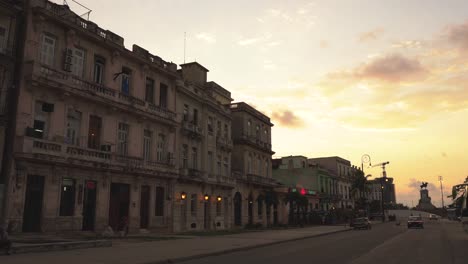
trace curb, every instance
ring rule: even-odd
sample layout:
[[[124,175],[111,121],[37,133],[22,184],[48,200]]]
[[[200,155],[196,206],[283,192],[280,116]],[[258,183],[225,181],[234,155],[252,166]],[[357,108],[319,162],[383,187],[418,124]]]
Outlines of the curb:
[[[233,248],[229,249],[212,252],[193,255],[191,256],[162,260],[151,262],[145,262],[141,264],[165,264],[181,262],[192,260],[199,259],[212,256],[217,256],[236,252],[245,251],[274,245],[306,239],[324,236],[354,230],[351,228],[346,228],[345,230],[340,230],[324,233],[295,238],[278,241],[270,242],[262,244],[254,245],[246,247]]]
[[[81,241],[67,242],[49,243],[37,244],[14,246],[12,248],[12,255],[28,253],[33,253],[44,252],[65,250],[82,249],[89,248],[108,247],[112,247],[112,241],[108,240],[95,240],[91,241]],[[6,252],[0,251],[0,255],[6,255]]]

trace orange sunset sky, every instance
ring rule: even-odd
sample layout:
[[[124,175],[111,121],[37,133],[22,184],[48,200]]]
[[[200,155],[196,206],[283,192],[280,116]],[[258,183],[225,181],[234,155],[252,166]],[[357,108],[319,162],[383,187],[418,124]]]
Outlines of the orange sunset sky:
[[[310,157],[329,156],[341,156],[360,166],[362,154],[369,154],[374,164],[390,160],[387,167],[388,175],[396,180],[397,202],[416,205],[419,198],[418,188],[421,181],[429,182],[430,195],[435,205],[439,206],[441,202],[438,175],[444,176],[445,194],[449,196],[452,185],[462,182],[468,174],[468,139],[468,1],[404,0],[383,1],[367,0],[288,1],[272,0],[240,0],[234,1],[208,0],[82,0],[79,2],[92,9],[89,20],[124,37],[126,47],[137,44],[166,60],[180,64],[184,62],[184,32],[186,32],[186,62],[197,61],[210,70],[208,77],[230,91],[235,101],[245,101],[271,117],[275,125],[272,132],[275,156],[302,155]],[[380,177],[381,168],[366,169],[366,173]],[[68,0],[73,11],[84,14],[84,9]]]

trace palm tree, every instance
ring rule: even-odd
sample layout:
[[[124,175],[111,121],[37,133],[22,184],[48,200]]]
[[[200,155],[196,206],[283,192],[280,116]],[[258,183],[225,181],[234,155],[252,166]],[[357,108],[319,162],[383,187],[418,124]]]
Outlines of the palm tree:
[[[303,213],[307,211],[308,201],[308,199],[304,196],[297,192],[290,192],[286,195],[285,199],[285,203],[289,203],[289,222],[292,223],[296,223],[299,217],[301,212]]]
[[[363,194],[367,192],[368,191],[367,178],[369,176],[364,176],[364,172],[363,171],[359,169],[355,171],[354,176],[354,180],[351,187],[351,192],[355,198],[357,193],[358,195],[358,201],[356,201],[356,207],[360,207],[361,209],[365,209],[367,202],[367,200]]]

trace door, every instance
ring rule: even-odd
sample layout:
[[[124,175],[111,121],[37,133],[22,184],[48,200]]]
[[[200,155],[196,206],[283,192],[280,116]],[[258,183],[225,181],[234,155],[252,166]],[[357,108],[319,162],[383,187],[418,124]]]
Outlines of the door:
[[[24,210],[23,217],[23,232],[41,232],[41,223],[42,209],[44,186],[44,176],[28,175],[27,180],[26,193]]]
[[[238,192],[237,191],[234,197],[234,224],[237,226],[241,226],[242,224],[241,217],[243,216],[241,215],[242,209],[242,198],[240,193]]]
[[[83,221],[82,230],[85,231],[94,231],[95,225],[96,202],[96,191],[97,185],[96,181],[85,181],[84,195],[83,206]]]
[[[112,183],[111,186],[110,200],[109,209],[109,226],[111,226],[114,231],[118,230],[119,231],[123,230],[123,229],[128,222],[130,197],[129,186],[128,184]]]
[[[210,228],[210,203],[209,201],[205,201],[204,206],[204,229],[207,230]]]
[[[141,189],[140,209],[140,228],[144,229],[148,228],[149,220],[149,212],[150,192],[150,187],[148,186],[142,186]]]

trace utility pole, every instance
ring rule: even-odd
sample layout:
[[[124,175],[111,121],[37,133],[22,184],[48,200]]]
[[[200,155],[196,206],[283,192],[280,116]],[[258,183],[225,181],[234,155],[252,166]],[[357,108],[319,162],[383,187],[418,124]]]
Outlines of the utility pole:
[[[442,180],[443,182],[443,177],[441,176],[437,177],[439,178],[440,184],[441,196],[442,208],[444,208],[444,202],[443,189]]]

